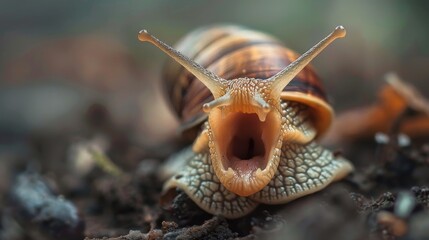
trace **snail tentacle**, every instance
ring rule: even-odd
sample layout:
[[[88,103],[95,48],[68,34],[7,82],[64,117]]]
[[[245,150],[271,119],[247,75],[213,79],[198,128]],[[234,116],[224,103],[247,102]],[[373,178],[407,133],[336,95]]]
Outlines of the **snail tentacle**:
[[[173,48],[147,32],[147,30],[141,30],[138,35],[139,40],[143,42],[147,41],[151,43],[157,47],[168,55],[194,75],[211,91],[215,98],[221,96],[222,90],[224,87],[222,83],[222,79],[218,76],[204,68],[200,65],[179,52]]]
[[[292,79],[306,66],[321,52],[335,40],[335,39],[345,37],[346,31],[343,26],[339,26],[326,37],[311,48],[297,59],[291,63],[284,69],[279,72],[267,80],[268,81],[272,82],[272,91],[278,94],[274,95],[278,96],[285,86],[289,84]]]

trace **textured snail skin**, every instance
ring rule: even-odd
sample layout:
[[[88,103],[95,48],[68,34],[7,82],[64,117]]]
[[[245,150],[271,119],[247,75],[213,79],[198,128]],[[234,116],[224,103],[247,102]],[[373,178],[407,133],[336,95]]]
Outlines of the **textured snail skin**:
[[[307,64],[335,39],[346,36],[344,28],[338,27],[329,35],[301,56],[282,46],[276,39],[261,33],[237,27],[225,26],[198,30],[192,33],[179,44],[180,53],[145,31],[139,33],[139,40],[150,42],[166,53],[186,69],[172,65],[167,68],[167,77],[168,91],[178,113],[182,120],[182,130],[193,128],[203,121],[202,128],[195,140],[193,145],[172,156],[160,173],[171,178],[164,185],[165,192],[175,188],[181,189],[196,203],[207,212],[229,218],[237,218],[248,214],[259,204],[281,204],[323,189],[331,182],[342,178],[352,171],[353,167],[348,161],[333,154],[315,143],[315,139],[328,128],[334,113],[328,104],[320,81]],[[209,116],[204,118],[204,111]]]
[[[183,150],[168,160],[165,171],[173,171],[170,167],[174,163],[178,172],[164,184],[164,191],[177,187],[184,191],[196,204],[209,213],[217,215],[222,215],[227,218],[239,218],[249,213],[259,204],[283,204],[303,196],[319,191],[331,183],[344,177],[353,170],[353,166],[346,160],[337,156],[312,141],[306,144],[292,143],[285,142],[282,146],[277,170],[269,183],[261,190],[247,197],[240,196],[226,189],[215,174],[208,149],[197,153],[190,147]],[[301,104],[292,102],[282,102],[284,117],[283,125],[294,129],[309,130],[309,122],[306,122],[308,111],[307,107]],[[181,163],[182,167],[177,168],[177,162]]]

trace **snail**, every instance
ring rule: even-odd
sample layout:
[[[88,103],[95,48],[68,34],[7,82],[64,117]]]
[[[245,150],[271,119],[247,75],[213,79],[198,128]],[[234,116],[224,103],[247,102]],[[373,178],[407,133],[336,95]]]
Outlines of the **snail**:
[[[341,26],[336,27],[334,31],[301,56],[285,47],[273,37],[263,33],[237,26],[215,26],[196,30],[185,37],[177,46],[177,51],[144,30],[139,32],[138,37],[140,41],[150,42],[171,57],[175,62],[167,64],[165,78],[167,90],[174,107],[182,121],[180,131],[187,135],[196,137],[193,144],[170,157],[165,167],[167,174],[171,176],[164,185],[164,192],[177,188],[182,190],[201,208],[210,213],[232,219],[241,217],[248,214],[260,204],[281,204],[318,191],[324,188],[332,182],[343,178],[353,170],[352,164],[345,159],[318,145],[315,140],[325,132],[332,121],[333,111],[327,102],[325,93],[319,79],[309,63],[315,57],[335,39],[344,37],[347,31]]]

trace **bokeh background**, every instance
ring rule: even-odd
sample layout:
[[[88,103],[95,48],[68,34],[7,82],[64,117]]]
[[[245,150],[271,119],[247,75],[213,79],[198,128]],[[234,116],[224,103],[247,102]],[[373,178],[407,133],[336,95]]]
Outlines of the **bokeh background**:
[[[27,154],[35,150],[27,144],[42,136],[58,137],[78,135],[85,132],[89,126],[97,126],[97,116],[104,118],[107,113],[112,124],[123,131],[136,146],[154,147],[162,145],[175,134],[177,123],[163,96],[160,71],[167,56],[152,46],[137,41],[137,32],[144,27],[166,42],[172,44],[188,32],[198,27],[218,23],[230,23],[242,25],[272,34],[282,40],[288,47],[302,53],[327,34],[337,25],[344,25],[348,31],[347,38],[336,42],[315,60],[313,64],[323,79],[333,105],[337,112],[371,103],[376,99],[377,90],[383,83],[384,73],[392,71],[397,72],[402,78],[416,86],[427,96],[429,92],[429,60],[428,3],[421,1],[382,0],[374,1],[366,0],[286,1],[282,0],[262,1],[252,0],[220,1],[127,0],[77,1],[52,0],[23,2],[10,0],[2,0],[0,10],[0,152],[2,156],[13,154]]]

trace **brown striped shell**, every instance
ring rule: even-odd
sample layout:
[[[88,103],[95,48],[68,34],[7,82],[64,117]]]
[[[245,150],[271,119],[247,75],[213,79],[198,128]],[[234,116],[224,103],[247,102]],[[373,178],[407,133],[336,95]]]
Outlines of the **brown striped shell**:
[[[263,33],[236,26],[215,26],[195,30],[184,37],[174,48],[180,52],[223,79],[234,79],[244,77],[260,79],[268,79],[283,69],[300,56],[286,47],[273,37]],[[208,117],[202,109],[202,105],[213,100],[213,95],[196,77],[174,61],[169,61],[164,70],[164,79],[171,102],[181,121],[181,131],[187,133],[192,139],[199,130],[197,126]],[[332,119],[333,112],[327,101],[326,95],[320,80],[311,66],[308,65],[285,87],[281,95],[282,100],[291,100],[303,103],[311,107],[313,111],[313,119],[319,136],[328,129]]]

